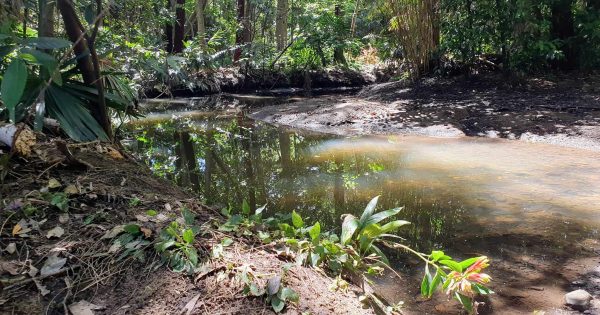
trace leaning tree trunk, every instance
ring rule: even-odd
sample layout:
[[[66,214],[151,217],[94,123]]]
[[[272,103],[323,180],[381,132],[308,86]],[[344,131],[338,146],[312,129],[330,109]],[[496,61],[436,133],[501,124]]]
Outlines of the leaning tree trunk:
[[[289,8],[288,7],[288,0],[277,0],[276,23],[276,38],[277,50],[281,51],[285,49],[287,43],[288,13]]]
[[[103,83],[101,79],[98,59],[94,47],[93,39],[88,36],[76,12],[72,0],[57,0],[57,6],[61,14],[67,35],[74,44],[73,50],[76,56],[79,56],[77,63],[85,84],[90,85],[95,85],[98,92],[98,100],[92,104],[90,108],[92,115],[99,124],[104,130],[109,139],[112,139],[112,128],[106,105],[106,101],[104,97],[104,92]],[[96,32],[99,21],[96,21]],[[100,8],[99,8],[98,17],[100,14]],[[100,0],[96,2],[100,5]]]

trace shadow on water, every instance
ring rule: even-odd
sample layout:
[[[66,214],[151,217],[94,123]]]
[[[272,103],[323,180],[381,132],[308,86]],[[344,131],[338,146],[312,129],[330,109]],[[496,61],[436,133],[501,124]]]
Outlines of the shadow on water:
[[[442,248],[454,256],[489,255],[493,261],[491,272],[497,296],[487,306],[506,313],[528,311],[550,306],[559,307],[564,289],[569,285],[562,271],[572,258],[592,255],[586,242],[597,239],[600,222],[600,155],[592,153],[566,152],[570,149],[497,140],[465,138],[454,139],[374,137],[348,138],[304,132],[274,126],[246,119],[242,113],[233,111],[196,115],[192,113],[171,111],[129,123],[127,129],[131,137],[125,144],[145,160],[154,172],[196,192],[209,204],[239,208],[245,199],[253,209],[266,203],[269,213],[288,213],[295,209],[310,221],[319,220],[322,226],[333,230],[341,225],[340,215],[347,213],[359,214],[372,196],[381,195],[379,209],[403,206],[400,217],[413,223],[400,233],[407,243],[425,252]],[[382,293],[391,300],[416,300],[419,279],[413,278],[415,268],[421,268],[415,260],[390,250],[391,260],[397,269],[407,273],[406,279],[384,278],[378,280]],[[433,302],[406,306],[410,310],[427,311],[445,297],[436,297]]]

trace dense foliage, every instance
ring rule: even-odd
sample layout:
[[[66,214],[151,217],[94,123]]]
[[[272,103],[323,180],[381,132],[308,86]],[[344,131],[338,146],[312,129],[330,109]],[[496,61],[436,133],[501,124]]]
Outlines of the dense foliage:
[[[173,86],[198,91],[219,91],[218,80],[212,75],[224,67],[238,67],[243,74],[252,70],[301,73],[327,67],[356,67],[388,61],[405,62],[408,75],[416,77],[431,71],[443,74],[476,72],[478,63],[509,73],[526,73],[554,68],[565,70],[594,68],[600,66],[600,4],[594,0],[421,0],[366,1],[332,0],[245,0],[227,1],[191,0],[152,1],[30,0],[26,1],[12,0],[0,5],[0,72],[3,78],[1,97],[5,118],[12,121],[35,120],[39,130],[43,118],[48,116],[59,120],[66,134],[75,139],[111,138],[110,117],[115,112],[127,112],[128,105],[133,104],[136,89],[139,93],[150,90],[168,93]],[[69,111],[57,104],[73,107]]]

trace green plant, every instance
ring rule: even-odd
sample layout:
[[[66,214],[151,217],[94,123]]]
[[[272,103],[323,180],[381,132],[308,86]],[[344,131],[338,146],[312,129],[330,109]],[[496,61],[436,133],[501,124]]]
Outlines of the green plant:
[[[283,269],[282,275],[277,275],[269,278],[264,288],[257,284],[256,277],[250,267],[245,266],[238,278],[244,283],[243,294],[258,297],[264,297],[267,303],[271,305],[272,309],[277,313],[280,313],[285,308],[286,304],[290,302],[297,303],[299,300],[299,295],[292,289],[285,286],[282,280],[285,276],[287,268],[285,266]]]
[[[159,241],[155,244],[155,248],[162,256],[163,262],[165,262],[176,272],[182,272],[193,273],[198,263],[198,252],[194,245],[195,239],[200,230],[195,224],[195,215],[188,209],[183,207],[182,212],[183,223],[173,221],[164,229],[160,232]]]

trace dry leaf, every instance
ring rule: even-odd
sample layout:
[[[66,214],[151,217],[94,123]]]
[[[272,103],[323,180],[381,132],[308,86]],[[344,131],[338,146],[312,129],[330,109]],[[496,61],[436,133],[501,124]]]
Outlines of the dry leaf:
[[[101,238],[102,239],[111,239],[124,232],[124,225],[117,225],[119,226],[114,226],[111,230],[107,231]]]
[[[48,182],[47,186],[50,190],[51,189],[57,188],[61,186],[60,182],[54,178],[51,178]]]
[[[94,315],[94,310],[102,310],[106,307],[96,305],[84,300],[82,300],[77,302],[70,305],[69,306],[69,311],[74,315]]]
[[[53,274],[58,272],[66,263],[67,259],[65,258],[60,258],[57,256],[51,256],[49,257],[48,257],[45,263],[40,272],[41,276],[45,276]]]
[[[19,235],[22,230],[22,229],[21,225],[17,223],[13,228],[12,233],[13,236]]]
[[[37,287],[40,292],[41,295],[44,296],[50,293],[50,290],[49,290],[42,284],[40,280],[36,279],[34,279],[34,283],[35,283]]]
[[[124,159],[123,155],[118,151],[112,148],[107,148],[107,154],[112,158],[117,160],[121,160]]]
[[[202,294],[198,294],[195,296],[189,301],[188,302],[180,312],[180,314],[190,315],[193,311],[201,295]]]
[[[58,226],[55,227],[47,232],[46,237],[49,239],[53,237],[60,237],[64,234],[64,230],[62,227]]]
[[[75,194],[79,194],[79,190],[75,185],[71,184],[66,187],[63,192],[69,195]]]
[[[167,202],[164,206],[166,211],[170,212],[171,210],[172,209],[170,204],[168,203]]]
[[[11,275],[15,275],[19,274],[19,269],[21,266],[20,262],[14,261],[0,261],[0,275],[5,273],[9,273]]]
[[[16,252],[16,245],[13,241],[13,243],[9,243],[5,249],[9,254],[12,254]]]
[[[69,214],[67,213],[61,213],[59,216],[59,221],[61,224],[65,224],[69,222]]]
[[[151,230],[147,228],[141,227],[140,229],[143,233],[145,237],[145,238],[149,238],[152,234],[152,231]]]
[[[35,267],[32,265],[30,265],[30,270],[28,271],[28,275],[31,277],[35,277],[37,274],[39,270]]]
[[[138,215],[135,215],[135,217],[138,221],[143,222],[149,222],[149,220],[148,216],[140,214],[136,214]]]

